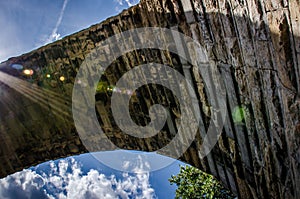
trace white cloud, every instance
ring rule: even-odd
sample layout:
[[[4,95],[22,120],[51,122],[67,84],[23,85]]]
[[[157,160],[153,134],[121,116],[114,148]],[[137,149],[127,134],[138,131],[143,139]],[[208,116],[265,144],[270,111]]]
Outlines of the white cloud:
[[[119,5],[123,5],[123,0],[115,0]]]
[[[118,6],[114,9],[119,12],[123,9],[129,7],[133,6],[139,3],[140,0],[116,0],[114,1],[120,5]],[[122,7],[120,8],[119,6],[120,6]]]
[[[129,0],[125,0],[125,1],[129,7],[133,6],[134,4]]]
[[[59,33],[57,33],[58,29],[58,28],[60,25],[62,21],[66,6],[67,6],[68,2],[68,0],[64,0],[64,2],[62,8],[60,12],[59,17],[53,30],[52,31],[51,35],[50,35],[47,40],[46,38],[45,44],[55,41],[61,38]]]
[[[54,162],[50,162],[50,172],[39,174],[35,171],[29,170],[24,170],[9,176],[0,180],[0,199],[15,198],[54,198],[65,199],[69,198],[76,199],[87,198],[98,199],[109,199],[122,198],[126,199],[130,198],[145,199],[149,199],[156,198],[154,189],[151,186],[149,180],[149,172],[143,172],[144,165],[142,164],[136,168],[136,173],[131,174],[123,173],[123,179],[118,179],[115,175],[107,176],[92,169],[88,171],[86,175],[83,175],[82,167],[79,164],[75,159],[71,158],[70,159],[60,160],[56,165]]]
[[[123,167],[126,171],[128,169],[130,165],[130,161],[124,161],[123,163]]]

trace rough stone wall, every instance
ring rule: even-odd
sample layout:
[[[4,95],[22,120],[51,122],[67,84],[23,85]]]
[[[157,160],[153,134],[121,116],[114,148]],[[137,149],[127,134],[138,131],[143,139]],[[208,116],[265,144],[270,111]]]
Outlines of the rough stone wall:
[[[71,115],[71,94],[75,76],[86,55],[93,49],[97,43],[119,32],[139,27],[163,27],[175,29],[197,40],[207,51],[212,66],[217,67],[221,74],[227,93],[227,102],[229,117],[219,141],[209,156],[201,160],[198,151],[202,139],[199,132],[195,141],[181,159],[215,176],[241,198],[300,198],[300,141],[300,66],[300,2],[296,0],[197,0],[186,1],[166,0],[142,0],[140,4],[89,28],[19,57],[12,58],[1,64],[1,89],[0,108],[1,112],[0,123],[0,159],[1,163],[0,174],[3,176],[44,161],[86,152],[74,127]],[[175,126],[180,115],[178,103],[169,91],[153,84],[140,89],[141,95],[132,98],[133,119],[139,124],[144,125],[150,120],[147,111],[151,104],[160,103],[169,106],[172,120],[157,136],[147,139],[138,139],[121,133],[114,123],[109,105],[110,93],[97,93],[96,108],[100,122],[107,136],[120,148],[151,151],[161,148],[173,138],[170,126]],[[190,76],[197,94],[205,128],[210,120],[209,105],[202,78],[193,66],[185,66],[177,55],[150,49],[137,52],[131,52],[117,59],[105,73],[104,81],[113,86],[121,75],[135,66],[146,63],[155,62],[167,64],[186,76]],[[28,77],[10,67],[16,63],[35,70],[34,76]],[[236,122],[232,116],[236,107],[243,107],[245,117],[242,122]],[[107,143],[103,143],[100,150],[105,150]],[[17,80],[9,77],[5,73],[16,76]],[[62,82],[58,80],[60,76],[67,78]],[[51,74],[51,78],[47,78],[45,74]]]

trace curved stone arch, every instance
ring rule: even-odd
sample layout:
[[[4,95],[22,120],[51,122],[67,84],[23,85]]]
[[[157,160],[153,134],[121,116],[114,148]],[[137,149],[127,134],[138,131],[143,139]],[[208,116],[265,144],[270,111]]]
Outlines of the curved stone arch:
[[[153,1],[143,0],[141,3],[102,23],[68,37],[55,43],[19,57],[13,58],[1,64],[1,71],[0,128],[1,136],[0,159],[1,163],[0,172],[3,177],[11,173],[47,160],[87,152],[76,133],[70,112],[72,80],[72,73],[76,71],[88,52],[95,47],[93,42],[134,27],[153,26],[175,28],[196,39],[208,50],[211,62],[216,64],[222,76],[227,93],[229,114],[241,116],[241,111],[245,118],[241,120],[231,116],[218,143],[209,156],[201,160],[197,151],[201,141],[199,133],[187,152],[180,159],[220,178],[224,184],[242,198],[299,198],[299,129],[299,70],[300,57],[299,42],[299,3],[295,1],[273,3],[276,1],[221,1],[217,3],[209,0],[203,1],[194,0],[188,1],[157,0]],[[110,116],[104,108],[110,104],[104,100],[96,102],[96,107],[108,137],[124,149],[156,150],[148,141],[133,140],[128,136],[122,135],[110,122]],[[191,76],[197,90],[199,99],[202,103],[201,112],[208,115],[200,78],[192,68],[187,67],[174,57],[158,57],[158,58]],[[20,64],[26,68],[32,68],[37,74],[33,84],[23,80],[28,78],[10,67],[13,64]],[[135,57],[133,52],[120,60],[127,70],[137,62],[143,62],[143,57]],[[51,54],[51,49],[61,49],[61,58]],[[54,76],[51,80],[44,77],[47,72]],[[59,81],[60,75],[66,76],[68,81]],[[156,147],[168,143],[166,138],[163,143],[156,142]],[[60,68],[64,68],[61,75],[54,72]],[[118,74],[110,73],[107,77],[112,79]],[[107,143],[103,143],[103,150],[108,147]],[[19,77],[15,79],[5,73]],[[74,49],[80,49],[77,53]],[[172,110],[176,116],[176,110]]]

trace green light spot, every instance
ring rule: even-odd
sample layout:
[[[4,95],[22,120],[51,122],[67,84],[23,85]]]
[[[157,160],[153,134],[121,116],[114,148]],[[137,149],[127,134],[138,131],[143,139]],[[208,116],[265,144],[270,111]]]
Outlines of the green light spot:
[[[236,123],[242,123],[245,118],[246,113],[246,109],[243,107],[235,107],[232,113],[233,121]]]
[[[49,74],[47,74],[46,77],[49,78],[52,76]]]

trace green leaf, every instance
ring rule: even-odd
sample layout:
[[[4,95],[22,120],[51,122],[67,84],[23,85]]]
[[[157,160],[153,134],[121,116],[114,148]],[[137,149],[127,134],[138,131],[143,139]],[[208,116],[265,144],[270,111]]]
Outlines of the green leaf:
[[[185,165],[187,166],[180,166],[180,171],[177,175],[173,175],[168,179],[171,185],[176,183],[177,187],[176,194],[176,199],[228,199],[233,199],[234,195],[230,191],[225,188],[212,176],[203,172],[197,168]]]

